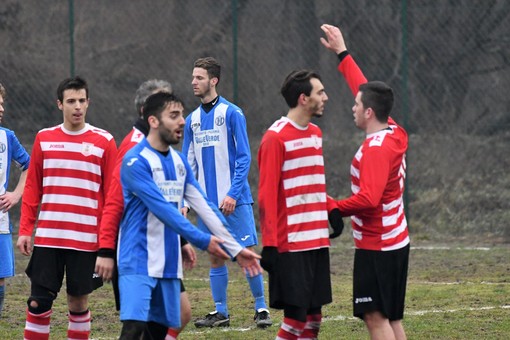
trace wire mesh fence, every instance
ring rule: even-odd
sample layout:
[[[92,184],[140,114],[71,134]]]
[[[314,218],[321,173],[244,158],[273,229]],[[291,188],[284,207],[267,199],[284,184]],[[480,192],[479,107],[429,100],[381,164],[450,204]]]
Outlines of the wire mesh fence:
[[[324,118],[315,122],[323,128],[328,190],[334,196],[348,196],[350,161],[364,136],[351,121],[352,96],[336,70],[337,58],[320,45],[321,23],[331,23],[342,28],[348,48],[368,78],[386,81],[394,88],[397,96],[394,116],[410,133],[407,206],[411,231],[416,237],[438,239],[447,236],[510,241],[510,185],[508,152],[510,145],[510,98],[506,93],[510,88],[510,2],[506,0],[442,0],[430,1],[384,0],[379,1],[291,0],[191,0],[111,1],[99,2],[80,0],[4,0],[0,9],[0,80],[8,90],[5,125],[15,131],[28,150],[38,129],[61,123],[62,117],[56,106],[56,87],[61,80],[73,73],[81,75],[89,81],[91,102],[87,119],[92,124],[109,130],[119,141],[129,130],[136,116],[133,103],[134,93],[140,83],[150,78],[169,79],[189,112],[199,103],[191,91],[191,74],[194,59],[208,55],[216,57],[223,65],[219,93],[242,107],[247,117],[253,157],[264,130],[279,116],[286,114],[286,106],[279,93],[279,87],[285,75],[294,68],[311,68],[321,73],[329,97]],[[253,160],[250,180],[255,197],[258,180],[257,166]]]

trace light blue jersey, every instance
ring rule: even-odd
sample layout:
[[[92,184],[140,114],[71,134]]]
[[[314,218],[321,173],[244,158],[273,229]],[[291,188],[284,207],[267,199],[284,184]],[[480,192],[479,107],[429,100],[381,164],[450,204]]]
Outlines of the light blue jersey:
[[[28,169],[30,158],[28,154],[15,135],[13,131],[2,127],[0,127],[0,195],[3,195],[7,191],[10,171],[11,161],[19,168],[23,171]],[[12,231],[10,225],[9,215],[0,211],[0,233],[9,233]]]
[[[5,193],[8,188],[8,182],[10,173],[10,169],[12,162],[23,171],[27,170],[30,162],[30,157],[15,135],[13,131],[0,126],[0,195]],[[8,213],[0,212],[0,278],[10,277],[14,275],[14,255],[12,241],[12,227]]]
[[[251,158],[250,148],[247,133],[245,116],[240,108],[220,96],[216,104],[208,113],[203,110],[201,105],[186,118],[183,146],[182,150],[192,168],[193,172],[202,188],[206,191],[208,198],[217,205],[222,202],[226,195],[236,200],[237,205],[253,203],[248,180]]]
[[[206,249],[210,241],[210,234],[201,231],[193,226],[180,212],[183,198],[206,224],[209,232],[224,240],[223,246],[234,258],[242,249],[238,237],[230,229],[222,214],[205,196],[194,176],[189,165],[182,154],[170,148],[168,155],[164,155],[152,148],[145,138],[137,145],[127,152],[123,160],[121,170],[121,181],[123,189],[125,206],[124,213],[120,226],[118,246],[118,265],[119,275],[140,274],[158,278],[182,278],[182,264],[179,234],[200,249]]]

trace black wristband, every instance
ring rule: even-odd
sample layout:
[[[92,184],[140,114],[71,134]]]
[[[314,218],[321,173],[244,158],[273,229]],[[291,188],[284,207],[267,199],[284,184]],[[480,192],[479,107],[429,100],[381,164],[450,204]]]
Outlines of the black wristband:
[[[338,54],[338,57],[341,63],[349,54],[350,53],[346,50]]]
[[[181,242],[181,248],[187,244],[189,243],[186,239],[181,236],[180,240]]]
[[[115,257],[115,251],[114,249],[104,248],[99,248],[97,256],[99,257],[110,258],[114,259]]]

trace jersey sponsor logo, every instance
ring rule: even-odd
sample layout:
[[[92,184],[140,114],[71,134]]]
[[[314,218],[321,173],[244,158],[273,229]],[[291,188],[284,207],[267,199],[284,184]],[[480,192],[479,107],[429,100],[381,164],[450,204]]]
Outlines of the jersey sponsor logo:
[[[166,181],[162,181],[157,184],[159,189],[161,193],[164,197],[167,202],[174,202],[178,203],[182,200],[183,192],[184,185],[182,181],[168,180]]]
[[[373,301],[371,297],[359,297],[361,298],[356,298],[355,300],[355,304],[364,303],[372,302]]]
[[[93,150],[94,144],[90,143],[83,142],[82,145],[82,149],[81,153],[85,156],[89,156],[91,155]]]
[[[5,144],[2,142],[0,142],[0,153],[4,153],[5,152],[7,148]]]
[[[137,158],[132,158],[126,163],[127,166],[131,166],[139,159]]]
[[[225,117],[223,116],[219,116],[215,118],[215,122],[216,126],[220,126],[224,124],[225,122]]]
[[[196,132],[194,137],[195,141],[196,144],[201,146],[202,147],[216,146],[219,145],[220,141],[220,134],[219,130],[203,130],[203,131]]]
[[[50,144],[49,147],[49,149],[63,149],[65,148],[64,144]]]
[[[201,125],[200,122],[195,122],[191,124],[191,128],[194,132],[195,131],[199,129]]]

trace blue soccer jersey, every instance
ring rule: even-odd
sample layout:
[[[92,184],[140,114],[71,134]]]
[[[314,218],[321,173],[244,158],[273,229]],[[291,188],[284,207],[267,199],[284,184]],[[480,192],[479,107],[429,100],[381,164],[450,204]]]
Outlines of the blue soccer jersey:
[[[201,105],[186,118],[183,146],[182,150],[192,168],[193,172],[202,188],[206,191],[208,198],[217,205],[222,202],[226,195],[236,200],[237,205],[253,204],[248,178],[251,156],[246,127],[246,119],[241,109],[220,96],[211,111],[205,112]]]
[[[202,220],[206,222],[209,232],[224,240],[223,246],[232,256],[236,256],[242,249],[237,236],[230,229],[223,216],[215,206],[208,200],[195,179],[192,170],[182,154],[172,149],[165,155],[152,148],[146,139],[128,151],[123,159],[121,170],[121,180],[125,203],[124,215],[120,225],[118,248],[118,269],[120,275],[141,274],[157,278],[182,278],[182,264],[179,234],[200,249],[206,249],[210,241],[210,235],[194,227],[180,212],[183,199],[185,199]]]
[[[8,183],[10,172],[11,162],[12,162],[23,171],[28,169],[30,157],[15,135],[13,131],[2,127],[0,127],[0,195],[3,195],[6,191],[8,187]],[[8,213],[4,213],[0,210],[0,233],[11,233],[11,227]]]

